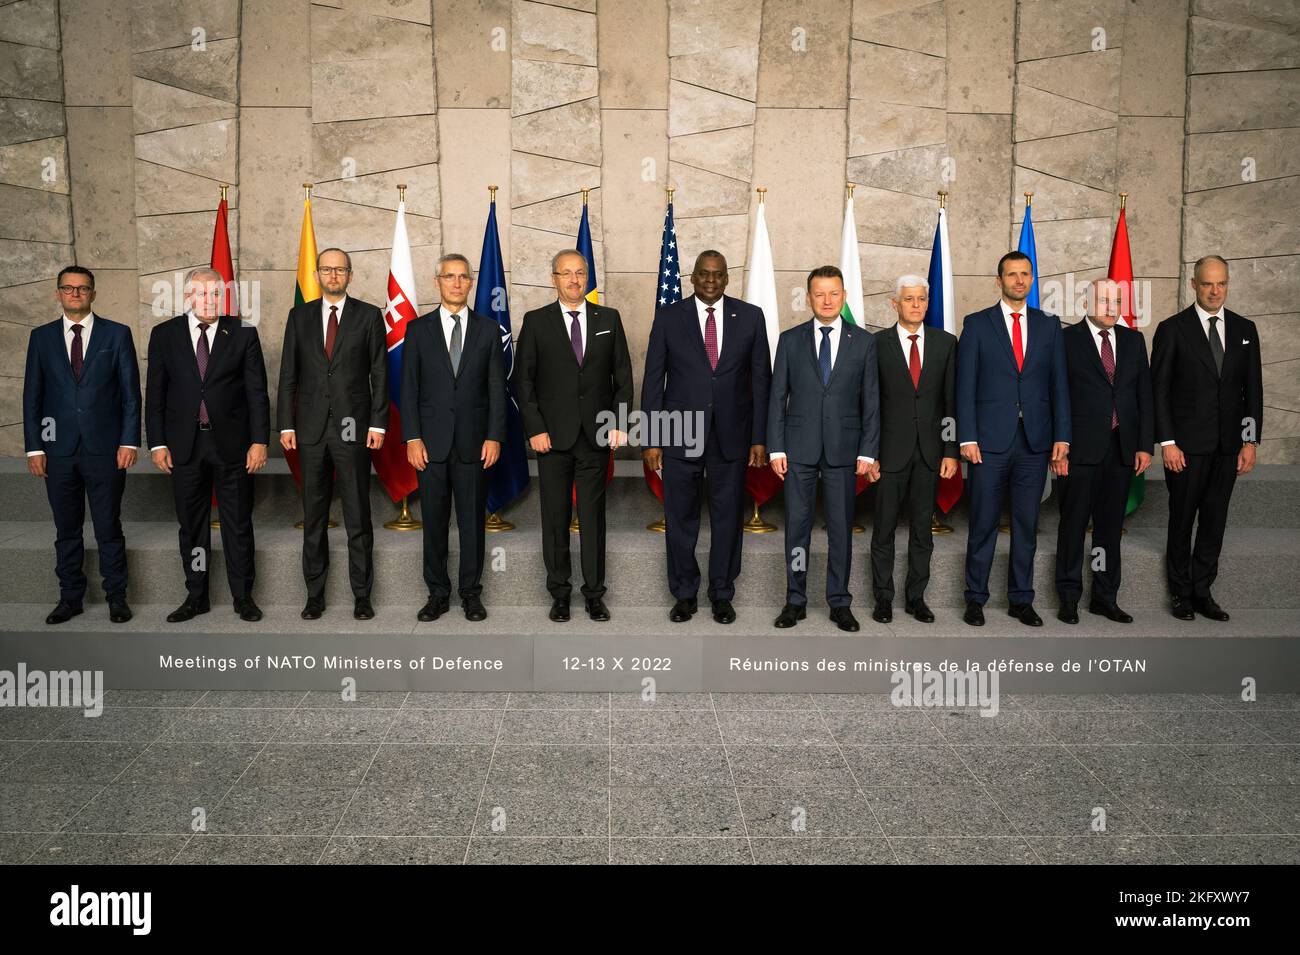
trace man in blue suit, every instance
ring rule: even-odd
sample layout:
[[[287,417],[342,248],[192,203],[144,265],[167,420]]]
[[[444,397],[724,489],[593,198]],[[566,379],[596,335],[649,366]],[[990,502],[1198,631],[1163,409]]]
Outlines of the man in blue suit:
[[[767,434],[773,471],[785,481],[787,590],[785,605],[773,624],[779,628],[790,628],[806,616],[806,575],[817,482],[820,473],[828,534],[827,598],[831,620],[842,630],[855,633],[860,627],[850,608],[852,597],[848,590],[852,553],[852,526],[857,476],[879,479],[880,420],[876,344],[873,334],[840,318],[845,297],[842,273],[835,266],[822,266],[809,273],[807,287],[815,318],[782,333],[778,342],[770,397]]]
[[[1028,255],[1009,251],[998,263],[1001,300],[991,308],[965,316],[957,354],[957,394],[958,438],[962,457],[968,462],[970,507],[964,621],[982,627],[1001,504],[1009,485],[1011,500],[1011,548],[1008,590],[1009,614],[1028,626],[1043,626],[1033,607],[1033,566],[1039,508],[1050,458],[1054,473],[1067,474],[1071,421],[1066,355],[1059,319],[1025,304],[1035,276]]]
[[[662,468],[669,586],[676,602],[669,615],[672,622],[687,622],[696,611],[701,574],[695,554],[700,522],[701,484],[707,473],[711,535],[708,590],[714,621],[728,625],[736,619],[731,602],[741,565],[746,467],[765,467],[766,422],[771,366],[763,310],[723,294],[728,280],[727,260],[717,251],[700,252],[691,277],[694,295],[657,311],[650,333],[643,380],[642,409],[650,425],[651,445],[642,454],[652,471]]]
[[[60,624],[81,613],[85,590],[83,526],[88,498],[111,622],[127,622],[132,615],[126,600],[127,570],[124,535],[120,515],[126,472],[135,462],[140,439],[141,403],[138,364],[129,327],[93,314],[94,276],[88,269],[71,265],[60,272],[55,283],[64,315],[31,331],[24,380],[24,437],[29,473],[44,479],[56,527],[56,571],[60,584],[60,600],[45,623]]]

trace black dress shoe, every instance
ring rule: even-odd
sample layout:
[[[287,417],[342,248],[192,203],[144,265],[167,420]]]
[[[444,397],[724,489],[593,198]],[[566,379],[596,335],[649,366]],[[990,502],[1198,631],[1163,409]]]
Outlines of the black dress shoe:
[[[1221,622],[1225,622],[1230,619],[1229,614],[1219,606],[1211,595],[1204,598],[1194,598],[1194,609],[1202,615],[1209,619]]]
[[[892,622],[893,617],[891,601],[878,601],[875,606],[872,613],[872,618],[877,622],[884,624]]]
[[[1091,614],[1104,616],[1117,623],[1128,624],[1133,623],[1133,617],[1120,609],[1117,605],[1104,603],[1096,600],[1091,600],[1088,609]]]
[[[1181,620],[1188,621],[1194,620],[1195,616],[1195,611],[1191,597],[1185,597],[1173,596],[1172,601],[1171,614],[1176,618]]]
[[[481,600],[478,596],[470,596],[462,599],[462,606],[465,617],[468,621],[477,622],[484,620],[487,616],[487,611]]]
[[[570,601],[567,599],[562,599],[556,598],[553,602],[549,615],[550,620],[557,622],[566,622],[570,620]]]
[[[1008,610],[1008,614],[1013,617],[1019,619],[1022,624],[1033,627],[1039,627],[1043,626],[1043,621],[1033,608],[1032,604],[1026,603],[1024,604],[1011,604]]]
[[[806,606],[787,603],[773,623],[775,627],[784,629],[796,626],[797,622],[806,618]]]
[[[923,600],[918,600],[905,606],[907,613],[911,615],[920,622],[925,623],[932,623],[936,619],[933,613]]]
[[[599,598],[587,599],[585,603],[586,610],[589,616],[593,621],[604,622],[610,620],[610,613],[603,600]]]
[[[963,617],[964,622],[972,626],[983,626],[985,622],[982,606],[974,602],[968,602]]]
[[[730,600],[715,600],[712,604],[712,612],[713,618],[717,623],[726,625],[733,623],[736,619],[736,614]]]
[[[837,607],[831,608],[829,616],[830,620],[836,624],[840,630],[848,632],[856,632],[860,630],[860,625],[848,606]]]
[[[68,621],[73,617],[82,613],[84,608],[79,604],[73,604],[69,602],[61,600],[45,619],[45,624],[60,624]]]
[[[325,608],[325,603],[323,597],[309,597],[304,608],[301,612],[300,616],[306,620],[313,620],[318,619],[323,615]]]
[[[677,600],[670,612],[669,618],[671,622],[678,623],[689,621],[698,608],[697,600],[694,598]]]
[[[1075,625],[1079,623],[1079,619],[1077,601],[1063,601],[1057,613],[1058,619],[1066,624]]]
[[[375,615],[374,609],[368,597],[357,597],[354,603],[354,611],[353,615],[355,619],[364,620],[372,619]]]
[[[174,623],[187,621],[198,615],[208,613],[210,609],[210,605],[208,601],[201,602],[188,598],[177,609],[167,616],[167,622]]]
[[[133,614],[127,602],[124,597],[109,600],[110,618],[111,623],[125,623],[132,619]]]
[[[417,613],[417,620],[424,622],[435,621],[449,610],[449,598],[445,597],[439,598],[430,597],[426,603]]]
[[[252,622],[260,621],[263,617],[263,613],[251,597],[235,599],[234,608],[243,621]]]

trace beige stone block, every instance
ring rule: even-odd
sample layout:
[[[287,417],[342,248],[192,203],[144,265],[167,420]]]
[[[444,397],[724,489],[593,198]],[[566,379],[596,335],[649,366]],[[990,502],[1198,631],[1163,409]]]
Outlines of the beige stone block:
[[[52,320],[59,315],[60,308],[55,290],[55,281],[52,277],[40,281],[0,288],[0,315],[4,315],[4,320],[34,327]]]
[[[396,211],[399,199],[398,184],[406,185],[406,209],[408,214],[439,218],[441,212],[439,166],[436,162],[425,165],[355,177],[350,180],[343,179],[317,182],[313,196]]]
[[[862,242],[860,246],[862,278],[864,294],[869,295],[887,292],[893,294],[898,276],[911,273],[923,275],[927,273],[931,252],[930,248],[918,249]],[[816,264],[839,264],[838,241],[835,251]],[[873,310],[870,314],[878,314]]]
[[[750,185],[748,181],[733,179],[676,162],[670,162],[668,170],[669,181],[677,191],[674,200],[676,213],[685,216],[710,216],[736,214],[743,214],[749,209]]]
[[[244,45],[240,65],[240,96],[242,105],[256,107],[307,107],[311,105],[311,75],[308,60],[303,55],[303,38],[310,36],[311,2],[306,0],[243,0],[241,7],[241,38]]]
[[[950,158],[948,145],[939,144],[897,150],[866,156],[850,158],[847,163],[848,179],[857,183],[928,198],[934,196],[937,190],[946,187],[943,180],[944,162]],[[1009,115],[1002,124],[1009,134]]]
[[[596,97],[599,85],[599,71],[594,67],[538,61],[516,60],[514,64],[511,109],[513,115],[518,116]]]
[[[334,122],[401,115],[427,115],[436,111],[433,72],[429,69],[430,53],[387,57],[381,70],[375,61],[358,60],[312,64],[313,120],[317,122]]]
[[[1300,178],[1292,178],[1244,184],[1231,187],[1187,194],[1183,218],[1183,246],[1185,257],[1193,260],[1203,254],[1217,254],[1229,259],[1263,256],[1300,249]]]
[[[329,123],[314,122],[312,161],[314,177],[323,181],[352,176],[359,176],[437,161],[439,155],[438,118],[435,114]]]
[[[1018,64],[1018,80],[1020,84],[1086,104],[1104,112],[1113,114],[1119,110],[1120,96],[1120,74],[1122,53],[1117,47],[1103,51],[1073,54],[1026,62]]]
[[[1018,10],[1017,57],[1021,61],[1092,51],[1099,48],[1115,49],[1124,47],[1125,8],[1129,5],[1123,0],[1098,0],[1082,5],[1072,0],[1021,0]]]
[[[0,379],[7,378],[21,380],[25,370],[25,358],[31,330],[28,326],[12,322],[0,320]],[[12,419],[12,411],[3,416]],[[20,412],[16,420],[21,420]]]
[[[599,98],[592,99],[515,117],[512,124],[512,147],[517,150],[584,163],[599,163],[601,158],[601,112]]]
[[[854,98],[921,107],[944,108],[946,104],[946,61],[942,58],[853,40],[851,51],[851,94]]]
[[[1192,191],[1239,184],[1253,175],[1255,180],[1265,180],[1300,174],[1300,128],[1193,134],[1187,137],[1185,188]]]
[[[511,218],[510,148],[511,122],[508,108],[441,110],[438,115],[442,156],[439,168],[444,250],[462,252],[478,268],[489,206],[489,185],[497,185],[497,218],[503,261],[508,262]]]
[[[69,192],[66,152],[67,144],[63,136],[0,147],[0,183],[65,194]]]
[[[1282,464],[1293,464],[1300,463],[1300,437],[1273,439],[1265,437],[1261,442],[1258,452],[1257,463],[1261,465]]]
[[[205,49],[195,50],[189,46],[134,54],[133,59],[134,75],[218,99],[234,102],[238,100],[237,80],[239,53],[239,41],[235,39],[208,41]]]
[[[1225,73],[1191,76],[1188,80],[1188,118],[1187,131],[1191,133],[1257,129],[1294,126],[1300,106],[1300,69],[1240,73]]]
[[[597,11],[598,43],[600,51],[600,92],[605,109],[651,109],[666,110],[668,106],[668,6],[664,4],[649,4],[634,0],[603,0]]]
[[[57,5],[53,0],[20,0],[0,8],[0,41],[4,41],[56,50],[60,44],[59,21]]]
[[[512,202],[515,208],[578,192],[585,188],[593,189],[600,186],[600,167],[514,151],[511,157]]]
[[[946,136],[946,110],[892,104],[856,99],[849,102],[849,156],[853,157],[944,143]]]
[[[133,4],[133,50],[140,52],[188,46],[199,39],[209,42],[239,36],[239,0],[137,0]],[[201,37],[196,37],[194,30],[203,30]]]
[[[554,287],[549,285],[545,286],[512,283],[509,288],[512,320],[516,341],[522,328],[524,316],[530,311],[546,306],[555,301],[557,297]]]
[[[670,59],[669,70],[671,79],[752,101],[756,100],[759,57],[758,46],[747,44],[674,57]]]
[[[0,223],[0,238],[44,242],[71,243],[73,239],[70,202],[68,196],[42,190],[0,184],[0,208],[5,209],[5,217]]]
[[[133,81],[133,108],[134,132],[143,133],[234,118],[239,108],[233,103],[137,77]]]
[[[248,271],[296,268],[302,218],[304,191],[301,184],[309,180],[312,128],[310,110],[303,108],[242,107],[240,117],[242,142],[239,175],[242,191],[240,206],[242,224],[240,242],[241,264]],[[317,233],[318,248],[333,243]]]
[[[618,310],[628,342],[638,392],[643,379],[645,353],[656,306],[657,272],[612,272],[607,275],[605,304]]]
[[[210,211],[167,215],[138,217],[136,221],[139,266],[142,275],[188,269],[198,264],[207,265],[210,261],[215,216]],[[230,210],[228,227],[233,253],[237,251],[239,210]]]
[[[677,81],[671,81],[669,96],[669,136],[673,137],[754,124],[755,104],[750,101]]]
[[[0,428],[21,428],[23,419],[23,377],[0,377]],[[4,450],[3,445],[0,445],[0,453],[11,453]],[[22,451],[21,445],[15,451]]]
[[[1191,74],[1294,68],[1300,66],[1300,39],[1295,35],[1249,25],[1193,16],[1188,21],[1190,36],[1188,70]]]
[[[1035,140],[1116,127],[1118,120],[1117,114],[1027,86],[1019,85],[1016,90],[1015,137],[1017,141]]]
[[[512,228],[510,271],[512,281],[521,285],[547,287],[552,289],[551,296],[555,295],[551,274],[551,261],[553,256],[562,249],[573,248],[577,224],[575,221],[573,234],[564,234],[525,227],[515,224]],[[593,248],[598,287],[604,289],[604,267],[603,244],[593,233]]]
[[[1017,164],[1054,176],[1104,190],[1113,190],[1115,185],[1117,129],[1113,128],[1061,136],[1055,138],[1016,143],[1015,156]]]
[[[681,217],[675,213],[675,222],[680,260],[693,264],[695,257],[705,249],[715,249],[723,254],[729,263],[730,279],[729,289],[738,296],[743,296],[743,268],[748,258],[748,241],[749,215],[737,215],[702,217]],[[690,284],[684,275],[683,295]]]
[[[514,208],[512,212],[512,225],[550,233],[558,237],[556,241],[570,245],[575,243],[582,212],[582,197],[580,193],[574,193],[553,199]],[[605,233],[602,213],[603,199],[602,190],[594,189],[589,194],[588,205],[589,228],[594,239],[598,239]]]
[[[1125,37],[1121,75],[1120,111],[1125,114],[1143,116],[1183,116],[1186,98],[1187,4],[1182,0],[1145,0],[1141,3],[1128,4],[1125,15]]]
[[[218,181],[147,162],[136,160],[135,165],[135,214],[139,216],[201,211],[214,212],[218,206],[220,195]],[[231,185],[227,195],[229,208],[239,208],[239,187]]]
[[[225,182],[234,182],[237,174],[238,138],[238,124],[234,119],[138,135],[134,137],[136,158]]]
[[[954,287],[956,332],[960,334],[966,316],[989,307],[996,303],[1000,294],[1000,288],[995,277],[996,259],[987,274],[954,275],[953,281]]]
[[[1007,251],[1011,203],[1011,116],[995,114],[954,114],[949,116],[948,137],[955,176],[947,186],[936,184],[930,189],[947,188],[950,192],[948,217],[954,273],[978,275],[993,271],[1000,256]],[[939,178],[937,168],[933,179]]]
[[[7,287],[55,278],[59,270],[65,265],[75,261],[71,245],[45,241],[37,242],[0,238],[0,289]]]
[[[1113,193],[1045,175],[1023,167],[1015,167],[1014,195],[1020,198],[1026,190],[1034,193],[1035,221],[1057,219],[1072,219],[1109,216],[1118,209],[1118,199]],[[1023,218],[1023,206],[1018,204],[1012,219],[1014,225]]]
[[[1283,254],[1262,258],[1228,259],[1230,267],[1230,289],[1226,306],[1246,316],[1287,313],[1294,310],[1296,301],[1300,298],[1300,255]],[[1189,260],[1183,263],[1180,303],[1184,308],[1191,303],[1190,281],[1193,261]],[[1184,257],[1192,251],[1184,249]]]
[[[138,307],[137,294],[138,276],[134,269],[116,269],[92,267],[95,275],[96,296],[93,306],[94,313],[125,324],[132,329],[138,354],[142,359],[145,344],[135,332],[135,321]],[[58,305],[51,300],[49,311],[51,317],[58,316]],[[47,287],[53,296],[53,282]]]
[[[1191,15],[1248,24],[1254,26],[1281,29],[1300,27],[1300,12],[1290,0],[1192,0],[1190,7]]]
[[[1155,326],[1160,320],[1179,311],[1179,279],[1173,278],[1153,277],[1139,274],[1135,276],[1135,295],[1134,306],[1137,313],[1137,328],[1144,333],[1149,353]]]
[[[1264,365],[1262,375],[1264,387],[1265,402],[1268,407],[1285,409],[1300,416],[1300,368],[1296,368],[1296,362],[1274,363]],[[1300,436],[1300,428],[1297,428],[1297,435]]]
[[[1248,315],[1256,326],[1260,340],[1261,357],[1266,368],[1276,364],[1281,372],[1296,372],[1295,364],[1300,358],[1300,313],[1292,312],[1272,315]]]
[[[432,14],[430,0],[344,0],[340,3],[325,3],[324,6],[341,6],[349,11],[369,14],[427,25],[431,23]]]
[[[136,263],[134,228],[135,189],[133,180],[134,152],[131,109],[123,107],[74,107],[67,110],[74,223],[79,261],[91,267],[132,268]]]
[[[61,23],[61,38],[64,55],[64,98],[67,105],[129,106],[132,102],[132,6],[113,0],[60,0],[58,6]],[[86,50],[94,48],[94,56],[82,55]]]
[[[440,110],[461,108],[509,107],[511,100],[511,61],[509,33],[511,22],[511,0],[434,0],[434,50],[437,67],[437,99]],[[504,31],[494,38],[494,30]]]
[[[1016,0],[946,0],[947,38],[947,104],[950,112],[1011,114],[1012,110],[1013,90],[1015,20]]]
[[[675,57],[740,46],[759,46],[763,0],[669,0],[669,57]]]
[[[352,251],[361,251],[391,248],[396,216],[391,210],[337,201],[313,196],[313,215],[318,242],[336,246]],[[438,245],[440,241],[440,225],[436,218],[414,215],[408,211],[405,218],[409,241],[413,249],[417,245]]]
[[[937,201],[881,189],[858,186],[854,194],[855,218],[859,240],[875,244],[931,249],[937,218]]]
[[[364,61],[378,67],[380,61],[390,56],[400,59],[414,59],[420,56],[430,57],[432,50],[432,32],[430,26],[351,10],[335,10],[318,6],[311,14],[311,57],[313,63]]]
[[[673,161],[739,180],[748,181],[752,175],[754,130],[752,125],[675,137],[669,142],[669,155]]]
[[[1106,267],[1109,261],[1113,232],[1113,221],[1108,217],[1066,220],[1034,220],[1037,260],[1041,275],[1052,275]]]
[[[387,281],[391,267],[391,247],[358,252],[353,255],[353,281],[349,288],[349,292],[383,309],[387,300]],[[437,243],[428,245],[412,245],[411,251],[418,306],[416,314],[425,314],[437,300],[437,290],[434,278],[441,245]],[[440,220],[430,220],[436,225]]]
[[[57,101],[62,99],[61,64],[59,51],[0,41],[0,96]]]
[[[279,367],[287,316],[295,301],[296,272],[283,270],[247,270],[238,275],[248,293],[241,297],[241,316],[244,322],[257,328],[263,352],[268,368],[269,389],[273,400],[277,389]]]
[[[1174,277],[1178,275],[1182,194],[1183,121],[1177,117],[1122,117],[1120,121],[1117,178],[1118,187],[1129,193],[1127,219],[1135,271],[1140,274]]]
[[[513,58],[538,60],[596,66],[597,35],[596,16],[592,13],[523,0],[515,0],[512,6],[512,30]]]
[[[945,2],[916,3],[854,3],[852,33],[853,38],[895,48],[919,52],[938,57],[946,57],[948,26]]]
[[[605,146],[602,180],[611,184],[603,193],[601,204],[603,215],[602,229],[607,267],[618,272],[653,272],[657,269],[666,199],[664,176],[668,158],[667,115],[665,110],[607,110],[602,115],[602,134]],[[643,174],[646,159],[651,160],[658,175],[647,182]]]
[[[65,131],[63,104],[57,102],[48,102],[29,99],[0,97],[0,144],[12,144],[64,135]]]

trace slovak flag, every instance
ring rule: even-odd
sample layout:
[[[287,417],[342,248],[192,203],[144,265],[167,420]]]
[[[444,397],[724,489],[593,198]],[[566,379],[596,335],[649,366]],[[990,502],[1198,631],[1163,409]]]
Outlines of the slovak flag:
[[[387,335],[389,399],[389,419],[384,443],[380,450],[371,451],[375,469],[386,491],[395,503],[416,490],[418,486],[416,472],[407,459],[405,443],[401,439],[401,410],[399,406],[403,346],[407,325],[417,317],[417,297],[409,243],[405,222],[405,201],[400,200],[397,209],[389,277],[387,283],[387,299],[383,312]]]

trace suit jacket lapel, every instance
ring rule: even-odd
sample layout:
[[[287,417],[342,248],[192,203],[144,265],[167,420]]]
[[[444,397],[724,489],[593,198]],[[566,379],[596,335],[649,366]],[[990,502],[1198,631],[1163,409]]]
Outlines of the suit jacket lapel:
[[[1242,332],[1236,319],[1229,316],[1225,308],[1223,322],[1224,344],[1224,357],[1223,366],[1225,370],[1229,367],[1229,364],[1236,361],[1242,348]]]
[[[324,346],[324,321],[322,317],[327,311],[323,311],[325,304],[323,299],[315,301],[313,308],[309,309],[306,316],[308,323],[307,335],[306,340],[316,356],[320,356],[320,361],[326,361]]]
[[[92,333],[83,353],[83,378],[86,372],[86,368],[92,359],[101,349],[105,335],[106,329],[102,322],[96,322],[99,326],[98,330],[92,329]],[[68,362],[69,371],[71,372],[70,356],[65,352]],[[60,338],[62,334],[62,319],[60,319]]]
[[[846,322],[841,321],[840,333],[841,337],[838,347],[835,351],[830,375],[825,386],[828,390],[849,353],[850,344],[860,330]]]
[[[1086,353],[1089,355],[1089,364],[1104,383],[1109,385],[1096,341],[1093,336],[1093,330],[1090,321],[1086,317],[1079,322]],[[1118,374],[1118,339],[1116,335],[1112,338],[1113,352],[1115,353],[1117,374]]]
[[[339,316],[339,325],[337,330],[333,352],[327,363],[330,368],[334,367],[342,350],[343,340],[352,332],[352,326],[356,321],[356,310],[353,299],[349,296],[344,303],[343,309]],[[324,346],[324,329],[322,329],[322,351]]]
[[[454,378],[455,373],[451,365],[450,356],[442,315],[442,307],[440,304],[432,314],[433,321],[432,326],[425,331],[432,336],[434,349],[439,361],[444,367],[448,375]],[[462,358],[464,353],[464,329],[462,329]]]
[[[560,336],[569,357],[574,363],[575,368],[581,368],[573,351],[570,327],[570,319],[561,303],[557,300],[553,305],[553,313],[555,320],[554,326]],[[583,351],[584,361],[594,332],[592,309],[591,304],[587,302],[587,333]]]
[[[1005,318],[1000,304],[994,306],[986,312],[994,327],[995,334],[1005,348],[1005,353],[1013,368],[1016,367],[1014,350],[1010,335],[1006,326]],[[1021,313],[1021,319],[1027,319],[1027,314]]]
[[[467,308],[462,340],[462,368],[464,364],[465,357],[469,352],[473,341],[477,335],[483,320],[472,311]],[[459,375],[459,368],[455,374]]]
[[[1209,344],[1208,336],[1194,307],[1187,312],[1187,319],[1185,323],[1185,332],[1190,341],[1190,346],[1216,378],[1220,376],[1219,370],[1215,365]],[[1225,347],[1225,365],[1227,360],[1227,352]],[[1225,332],[1224,341],[1228,340]]]

